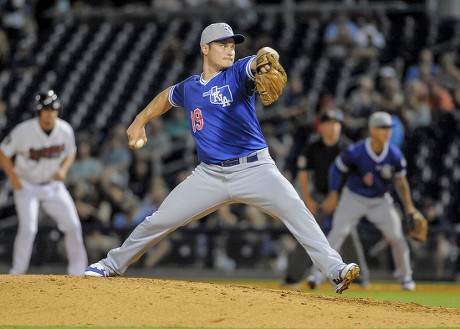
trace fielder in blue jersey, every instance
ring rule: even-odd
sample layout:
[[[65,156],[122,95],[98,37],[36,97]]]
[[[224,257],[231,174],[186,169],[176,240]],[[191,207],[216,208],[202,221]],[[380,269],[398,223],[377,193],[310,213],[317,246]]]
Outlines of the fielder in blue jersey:
[[[205,28],[201,36],[200,48],[203,58],[203,72],[167,88],[152,100],[143,111],[139,113],[127,131],[129,146],[134,149],[140,139],[146,142],[145,124],[175,107],[179,110],[184,110],[189,120],[191,133],[195,141],[198,157],[201,162],[186,179],[170,192],[157,211],[137,226],[121,247],[109,251],[107,258],[89,266],[85,272],[86,276],[110,276],[123,275],[129,266],[136,261],[150,248],[172,231],[231,203],[245,203],[256,207],[270,215],[282,220],[295,237],[306,250],[317,267],[329,278],[337,293],[342,293],[359,274],[359,268],[355,263],[345,264],[339,254],[331,247],[314,218],[292,186],[279,171],[270,155],[256,115],[255,102],[255,92],[256,56],[251,56],[235,61],[235,45],[244,42],[244,36],[234,33],[229,25],[224,23],[214,23]],[[279,59],[279,55],[273,48],[265,47],[258,51],[257,56],[269,52]],[[265,73],[272,68],[269,64],[259,69]]]
[[[350,146],[337,157],[330,167],[329,176],[330,197],[337,202],[339,195],[339,188],[342,175],[346,175],[346,182],[340,197],[336,211],[333,217],[332,228],[328,236],[328,240],[333,248],[339,249],[351,230],[357,226],[360,220],[364,216],[380,230],[390,245],[395,267],[394,277],[401,282],[403,290],[415,290],[416,285],[412,277],[412,270],[410,264],[410,251],[403,232],[401,221],[389,192],[390,185],[394,183],[395,188],[407,213],[410,214],[416,211],[412,201],[409,185],[406,178],[406,161],[400,149],[390,143],[392,120],[390,114],[383,112],[376,112],[369,117],[369,137]]]

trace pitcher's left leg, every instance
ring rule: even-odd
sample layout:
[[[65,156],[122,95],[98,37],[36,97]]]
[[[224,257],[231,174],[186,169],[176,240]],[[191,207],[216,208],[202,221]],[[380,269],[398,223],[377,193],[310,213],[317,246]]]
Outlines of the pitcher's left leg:
[[[305,249],[311,258],[314,264],[330,277],[334,277],[335,273],[339,268],[344,266],[341,256],[332,248],[321,229],[312,215],[298,195],[291,183],[282,175],[274,164],[267,160],[262,164],[258,164],[253,168],[248,168],[236,175],[229,185],[232,197],[235,199],[240,199],[244,202],[255,206],[261,209],[267,213],[282,220],[287,227],[294,236]]]

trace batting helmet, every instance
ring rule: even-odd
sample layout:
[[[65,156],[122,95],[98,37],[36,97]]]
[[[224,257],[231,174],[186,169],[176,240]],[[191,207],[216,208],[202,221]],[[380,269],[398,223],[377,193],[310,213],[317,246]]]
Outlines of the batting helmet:
[[[39,111],[45,108],[51,108],[55,110],[61,110],[61,104],[59,99],[55,92],[53,90],[49,90],[46,92],[40,93],[35,96],[36,104],[36,110]]]

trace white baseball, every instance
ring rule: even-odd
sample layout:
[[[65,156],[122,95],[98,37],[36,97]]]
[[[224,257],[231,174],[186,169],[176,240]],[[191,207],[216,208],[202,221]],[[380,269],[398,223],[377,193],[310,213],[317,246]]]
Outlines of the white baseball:
[[[142,148],[143,147],[145,143],[143,139],[140,139],[136,141],[135,145],[134,145],[136,149]]]

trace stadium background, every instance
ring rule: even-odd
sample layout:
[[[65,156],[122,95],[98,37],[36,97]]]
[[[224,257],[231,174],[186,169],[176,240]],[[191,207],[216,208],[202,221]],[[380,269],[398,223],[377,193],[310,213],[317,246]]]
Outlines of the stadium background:
[[[250,38],[245,46],[237,49],[237,57],[253,53],[261,44],[271,44],[279,51],[290,80],[300,82],[300,90],[291,84],[284,98],[268,109],[258,108],[263,128],[278,164],[295,184],[295,159],[303,144],[314,131],[317,113],[332,103],[344,109],[362,74],[367,74],[378,87],[382,67],[392,67],[403,89],[406,70],[417,62],[421,50],[426,47],[432,50],[437,61],[444,52],[453,51],[457,62],[460,43],[460,8],[456,1],[247,1],[40,1],[36,2],[2,1],[2,22],[9,52],[3,49],[0,76],[0,129],[2,138],[20,121],[31,115],[33,96],[39,91],[52,88],[60,95],[64,109],[61,116],[70,122],[77,133],[78,142],[89,144],[90,154],[101,163],[100,180],[88,179],[83,185],[78,175],[69,177],[69,186],[84,210],[92,207],[89,215],[82,219],[90,260],[97,260],[111,246],[117,246],[142,216],[149,199],[153,205],[196,164],[193,145],[184,132],[184,122],[179,110],[172,112],[154,129],[166,131],[155,146],[153,132],[147,148],[137,152],[123,151],[124,130],[136,113],[145,106],[156,93],[191,74],[200,73],[201,63],[197,42],[202,29],[211,22],[224,21]],[[242,206],[234,206],[177,231],[134,266],[132,274],[145,276],[166,275],[173,277],[181,270],[192,276],[212,275],[281,278],[292,239],[284,226]],[[460,236],[460,167],[459,106],[455,101],[455,111],[433,111],[430,125],[405,129],[401,146],[408,160],[408,177],[416,204],[430,219],[429,241],[425,246],[411,241],[416,280],[457,280],[460,269],[458,251]],[[325,28],[337,11],[346,11],[353,20],[365,14],[375,17],[386,42],[374,58],[363,60],[346,56],[338,60],[327,55],[323,35]],[[44,215],[34,248],[31,272],[63,272],[65,263],[61,237],[54,224]],[[16,226],[11,191],[6,177],[0,172],[0,271],[6,274],[11,258],[11,252]],[[389,251],[378,232],[364,220],[359,227],[373,279],[390,279],[392,266]],[[13,25],[10,13],[23,15],[23,25]]]

